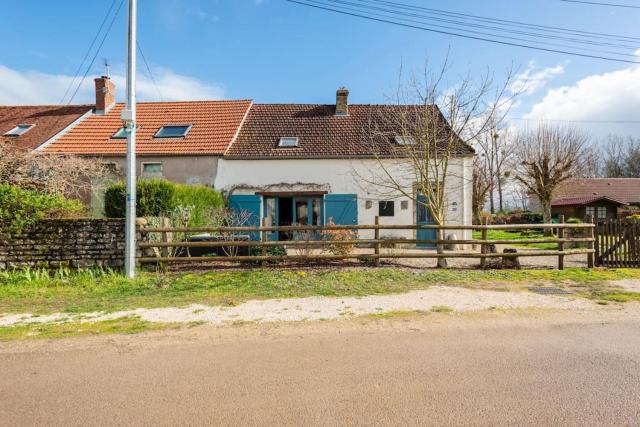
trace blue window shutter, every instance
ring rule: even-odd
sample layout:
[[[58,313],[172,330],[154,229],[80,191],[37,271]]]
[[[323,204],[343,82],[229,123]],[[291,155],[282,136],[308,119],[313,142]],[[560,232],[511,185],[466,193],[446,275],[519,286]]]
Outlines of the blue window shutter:
[[[261,196],[257,195],[231,195],[229,198],[229,208],[233,210],[250,212],[251,216],[243,226],[259,226],[261,223]],[[251,240],[259,240],[259,233],[251,233]]]
[[[358,225],[358,219],[357,194],[327,194],[325,197],[325,223],[327,223],[331,217],[336,225]]]

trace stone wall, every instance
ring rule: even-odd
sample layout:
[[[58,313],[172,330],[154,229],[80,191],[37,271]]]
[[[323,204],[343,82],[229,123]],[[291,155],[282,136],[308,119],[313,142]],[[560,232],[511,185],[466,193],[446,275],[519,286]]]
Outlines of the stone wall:
[[[76,219],[72,220],[46,220],[40,222],[30,230],[19,234],[12,234],[0,233],[0,269],[7,269],[25,267],[48,268],[57,268],[61,266],[78,268],[101,267],[110,267],[115,268],[123,266],[124,260],[124,250],[125,228],[123,219]]]

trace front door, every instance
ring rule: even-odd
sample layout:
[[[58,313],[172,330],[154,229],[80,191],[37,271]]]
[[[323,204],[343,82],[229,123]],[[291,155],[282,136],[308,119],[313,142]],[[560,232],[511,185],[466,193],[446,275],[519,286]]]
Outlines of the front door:
[[[271,223],[275,226],[308,225],[323,225],[323,210],[321,197],[293,197],[265,197],[264,200],[265,217],[269,218]],[[290,240],[293,234],[289,232],[283,232],[279,233],[269,233],[269,240]]]
[[[436,223],[433,220],[427,205],[427,198],[423,195],[418,195],[417,199],[416,216],[416,225],[431,225]],[[416,235],[416,240],[436,240],[436,229],[418,229]],[[429,243],[419,243],[416,247],[425,248],[433,248],[437,245]]]

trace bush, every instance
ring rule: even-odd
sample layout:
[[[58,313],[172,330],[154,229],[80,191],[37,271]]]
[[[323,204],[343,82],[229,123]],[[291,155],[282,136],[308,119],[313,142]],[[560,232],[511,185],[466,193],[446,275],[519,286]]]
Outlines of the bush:
[[[535,224],[542,223],[543,218],[541,213],[537,213],[528,211],[514,211],[509,213],[499,213],[494,216],[491,221],[492,224]]]
[[[214,210],[221,209],[224,205],[224,201],[220,193],[212,188],[200,185],[175,184],[174,206],[191,207],[190,216],[188,226],[195,227],[211,225],[211,216]]]
[[[640,214],[634,214],[626,217],[627,220],[640,221]]]
[[[139,180],[136,187],[137,194],[136,213],[138,217],[147,217],[160,216],[170,213],[175,207],[176,195],[176,185],[168,181],[159,179]],[[122,182],[111,185],[105,192],[105,216],[113,218],[121,218],[125,216],[126,210],[126,185]]]
[[[572,217],[568,219],[565,222],[569,224],[580,224],[584,222],[579,218],[573,217]]]
[[[35,191],[4,184],[0,184],[0,229],[7,230],[14,232],[19,232],[32,226],[40,220],[45,219],[79,218],[86,216],[87,213],[84,205],[78,201],[67,199],[61,196],[57,196],[44,194]]]

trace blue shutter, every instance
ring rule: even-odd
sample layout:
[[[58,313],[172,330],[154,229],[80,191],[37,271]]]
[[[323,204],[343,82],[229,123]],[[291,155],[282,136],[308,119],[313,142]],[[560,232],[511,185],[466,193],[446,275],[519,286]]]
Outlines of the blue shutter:
[[[336,225],[358,225],[358,219],[357,194],[327,194],[325,197],[325,223],[327,223],[331,217]]]
[[[231,195],[229,198],[229,208],[233,210],[250,212],[251,216],[243,226],[259,226],[261,222],[261,216],[260,212],[261,202],[261,196],[257,195]],[[259,240],[259,233],[251,233],[251,240]]]

